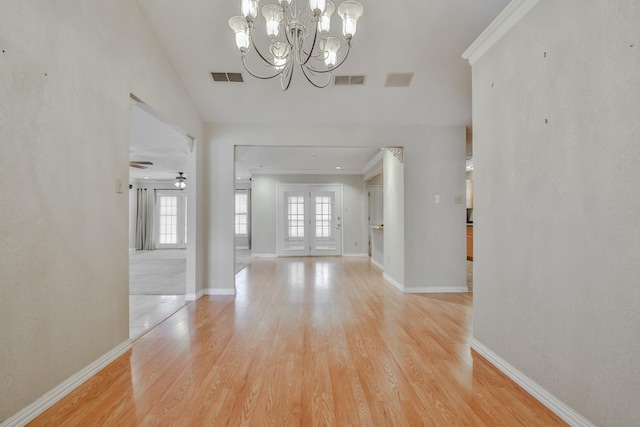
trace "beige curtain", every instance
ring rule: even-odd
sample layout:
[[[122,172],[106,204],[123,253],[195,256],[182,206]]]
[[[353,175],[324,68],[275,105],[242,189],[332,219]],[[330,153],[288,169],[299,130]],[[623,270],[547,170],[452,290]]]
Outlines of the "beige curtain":
[[[136,250],[151,250],[155,249],[154,229],[155,219],[154,213],[155,209],[155,189],[137,189],[137,206],[136,229]]]

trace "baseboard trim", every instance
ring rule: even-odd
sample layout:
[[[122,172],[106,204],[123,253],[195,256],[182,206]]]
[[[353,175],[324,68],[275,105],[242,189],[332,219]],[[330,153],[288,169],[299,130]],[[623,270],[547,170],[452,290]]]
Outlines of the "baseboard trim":
[[[384,271],[384,265],[376,261],[372,258],[370,258],[370,262],[375,266],[381,270]]]
[[[476,352],[526,391],[550,410],[570,425],[576,427],[594,427],[596,426],[550,392],[524,374],[474,338],[471,339],[471,349]]]
[[[389,282],[395,287],[400,290],[400,291],[405,292],[405,287],[394,279],[385,273],[383,273],[383,278]]]
[[[186,294],[185,297],[185,301],[195,301],[202,297],[204,294],[204,290],[201,290],[194,294]]]
[[[264,258],[275,258],[279,256],[276,254],[252,254],[253,257]]]
[[[0,424],[1,427],[19,427],[28,424],[85,382],[130,349],[132,346],[132,340],[128,339],[111,350],[53,388],[47,392],[42,396]]]
[[[232,296],[236,294],[236,289],[234,288],[208,288],[204,289],[204,295],[219,296]]]
[[[468,286],[455,286],[453,287],[405,287],[404,292],[409,293],[468,293]]]
[[[346,257],[368,257],[368,254],[364,253],[345,253],[341,256]]]

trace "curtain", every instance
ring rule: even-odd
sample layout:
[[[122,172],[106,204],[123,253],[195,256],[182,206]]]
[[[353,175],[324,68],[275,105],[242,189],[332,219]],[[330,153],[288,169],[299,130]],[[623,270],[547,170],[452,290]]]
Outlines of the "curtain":
[[[136,229],[136,250],[155,250],[154,227],[155,190],[149,189],[137,189],[137,206]]]

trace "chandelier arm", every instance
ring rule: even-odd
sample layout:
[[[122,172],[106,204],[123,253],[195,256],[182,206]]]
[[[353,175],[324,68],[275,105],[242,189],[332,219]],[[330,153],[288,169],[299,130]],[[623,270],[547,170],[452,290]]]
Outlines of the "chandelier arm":
[[[259,79],[266,80],[274,78],[282,74],[282,70],[275,74],[271,76],[260,76],[255,74],[251,71],[249,69],[246,63],[246,60],[244,54],[242,57],[242,62],[245,69],[250,75],[254,77]]]
[[[275,64],[265,58],[255,44],[253,34],[253,28],[251,25],[250,30],[250,37],[252,45],[262,60],[270,66],[276,66]],[[244,60],[244,55],[243,57],[243,62]],[[246,69],[246,64],[245,67]]]
[[[281,87],[283,91],[286,91],[289,87],[292,81],[294,66],[293,62],[290,62],[289,65],[288,80],[286,86],[283,85],[283,79],[281,82]]]
[[[328,86],[331,80],[331,75],[329,75],[329,78],[327,82],[323,85],[319,85],[312,81],[307,74],[306,69],[310,67],[305,66],[301,66],[302,71],[305,77],[310,84],[317,88],[324,88]]]
[[[310,66],[307,66],[309,70],[311,70],[316,73],[329,73],[335,70],[341,66],[346,60],[348,56],[350,51],[350,47],[351,43],[349,41],[347,44],[347,51],[344,58],[342,59],[340,63],[333,67],[333,68],[325,70],[318,70]]]
[[[318,33],[317,28],[317,23],[316,21],[312,21],[315,22],[316,30],[314,33],[314,37],[312,45],[310,50],[306,59],[301,65],[303,66],[307,64],[311,58],[312,56],[313,51],[316,45],[317,37]],[[304,52],[304,48],[302,48],[303,53]]]

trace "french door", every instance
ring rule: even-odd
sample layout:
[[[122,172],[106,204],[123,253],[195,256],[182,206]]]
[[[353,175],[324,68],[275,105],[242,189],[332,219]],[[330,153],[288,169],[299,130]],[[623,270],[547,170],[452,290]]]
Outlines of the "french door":
[[[156,209],[156,248],[160,249],[165,248],[186,248],[187,238],[187,222],[186,218],[187,212],[187,196],[186,192],[173,190],[157,190],[156,195],[157,204]]]
[[[342,190],[340,185],[312,185],[293,184],[289,185],[278,185],[278,234],[278,256],[334,256],[342,254],[341,206]]]

